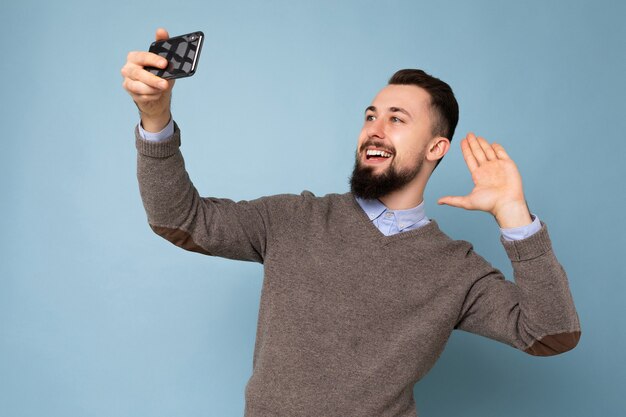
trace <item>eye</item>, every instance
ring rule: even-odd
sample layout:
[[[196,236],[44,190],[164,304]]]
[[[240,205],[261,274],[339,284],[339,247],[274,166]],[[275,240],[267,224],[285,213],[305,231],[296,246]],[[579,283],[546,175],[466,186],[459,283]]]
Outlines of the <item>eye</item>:
[[[367,121],[371,121],[375,120],[375,116],[371,114],[369,114],[365,116],[365,120]]]
[[[402,122],[404,121],[399,118],[395,116],[392,116],[391,119],[392,122],[395,123],[404,123]]]

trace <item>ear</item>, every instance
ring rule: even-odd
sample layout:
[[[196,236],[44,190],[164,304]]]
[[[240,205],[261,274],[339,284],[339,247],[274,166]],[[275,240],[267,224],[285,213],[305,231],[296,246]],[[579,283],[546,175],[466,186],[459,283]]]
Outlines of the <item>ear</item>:
[[[450,148],[450,142],[447,138],[439,136],[432,139],[427,147],[426,158],[429,161],[435,162],[443,158]]]

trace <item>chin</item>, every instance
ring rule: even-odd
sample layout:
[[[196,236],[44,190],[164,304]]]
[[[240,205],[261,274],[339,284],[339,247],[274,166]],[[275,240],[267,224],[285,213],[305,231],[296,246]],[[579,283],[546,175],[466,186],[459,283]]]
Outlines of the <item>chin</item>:
[[[413,169],[403,170],[396,169],[390,161],[384,164],[376,165],[365,163],[363,160],[357,159],[350,182],[351,190],[355,196],[368,199],[380,198],[394,192],[404,188],[408,184],[417,176],[421,168],[421,164],[417,164]]]

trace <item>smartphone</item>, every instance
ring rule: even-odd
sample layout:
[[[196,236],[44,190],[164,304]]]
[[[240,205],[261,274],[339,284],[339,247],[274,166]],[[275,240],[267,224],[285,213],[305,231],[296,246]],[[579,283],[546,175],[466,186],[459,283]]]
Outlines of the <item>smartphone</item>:
[[[164,79],[174,79],[192,76],[196,70],[203,42],[204,34],[200,31],[153,42],[148,51],[159,55],[167,59],[169,65],[164,69],[152,67],[145,67],[146,70]]]

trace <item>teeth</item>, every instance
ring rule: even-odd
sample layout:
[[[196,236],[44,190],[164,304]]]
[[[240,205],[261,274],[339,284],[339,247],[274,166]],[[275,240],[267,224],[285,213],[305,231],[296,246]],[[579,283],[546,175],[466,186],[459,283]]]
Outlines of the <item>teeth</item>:
[[[367,149],[366,154],[368,156],[381,156],[387,158],[391,157],[392,156],[390,153],[380,150]]]

